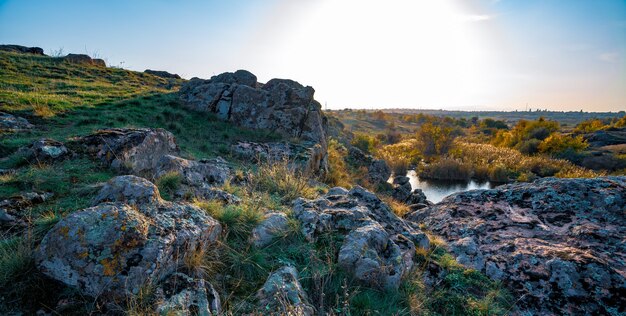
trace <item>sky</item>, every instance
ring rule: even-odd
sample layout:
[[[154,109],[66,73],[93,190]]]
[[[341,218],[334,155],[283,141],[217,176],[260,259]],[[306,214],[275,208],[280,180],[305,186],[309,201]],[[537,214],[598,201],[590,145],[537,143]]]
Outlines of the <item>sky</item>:
[[[227,0],[184,1],[146,0],[68,1],[0,0],[0,43],[43,47],[46,53],[86,53],[106,60],[108,65],[141,71],[148,69],[166,70],[188,78],[194,77],[207,78],[223,72],[245,69],[255,74],[262,83],[274,78],[288,78],[315,88],[317,100],[329,109],[358,108],[401,108],[467,110],[509,110],[542,109],[572,111],[626,111],[626,1],[622,0],[379,0]]]

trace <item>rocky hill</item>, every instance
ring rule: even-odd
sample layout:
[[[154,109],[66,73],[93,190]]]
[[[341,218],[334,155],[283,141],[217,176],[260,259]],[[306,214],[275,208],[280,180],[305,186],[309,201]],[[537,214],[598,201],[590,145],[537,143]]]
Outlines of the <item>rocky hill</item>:
[[[395,177],[392,185],[386,182],[392,172],[387,164],[354,148],[338,152],[328,134],[344,133],[336,122],[331,131],[311,88],[291,80],[275,79],[261,85],[253,74],[242,70],[203,79],[181,80],[168,73],[156,71],[137,72],[108,68],[97,62],[80,62],[45,56],[39,50],[10,48],[9,52],[0,51],[0,227],[0,314],[265,315],[443,315],[624,314],[626,279],[623,237],[625,232],[626,176],[588,179],[548,179],[453,195],[433,206],[419,190],[412,191],[407,177]],[[364,173],[368,189],[346,179],[346,187],[332,186],[328,176],[348,168]]]

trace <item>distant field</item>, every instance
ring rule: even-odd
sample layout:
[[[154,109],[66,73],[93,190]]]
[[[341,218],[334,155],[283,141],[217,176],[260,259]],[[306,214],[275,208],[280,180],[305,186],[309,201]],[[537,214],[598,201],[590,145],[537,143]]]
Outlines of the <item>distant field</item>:
[[[529,111],[458,111],[436,110],[398,109],[384,109],[383,112],[398,119],[393,120],[396,128],[401,132],[407,133],[412,131],[420,125],[419,123],[402,122],[399,118],[403,115],[426,114],[441,117],[452,117],[458,119],[464,118],[469,120],[473,117],[480,119],[489,118],[506,121],[508,125],[513,125],[520,120],[536,120],[542,117],[559,122],[564,130],[568,130],[572,128],[577,124],[588,119],[607,119],[623,117],[626,113],[625,111],[615,112],[583,112]],[[366,132],[370,131],[383,132],[389,122],[385,120],[376,121],[372,119],[372,114],[379,110],[332,110],[326,112],[337,117],[346,125],[346,129],[355,132]]]

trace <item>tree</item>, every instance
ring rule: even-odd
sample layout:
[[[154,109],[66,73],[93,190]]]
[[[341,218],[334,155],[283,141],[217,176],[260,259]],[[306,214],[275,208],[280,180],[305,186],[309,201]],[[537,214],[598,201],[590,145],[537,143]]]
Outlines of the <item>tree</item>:
[[[437,155],[446,155],[452,146],[455,135],[452,128],[433,124],[429,122],[422,125],[418,131],[416,136],[422,147],[422,151],[425,156],[430,157]]]

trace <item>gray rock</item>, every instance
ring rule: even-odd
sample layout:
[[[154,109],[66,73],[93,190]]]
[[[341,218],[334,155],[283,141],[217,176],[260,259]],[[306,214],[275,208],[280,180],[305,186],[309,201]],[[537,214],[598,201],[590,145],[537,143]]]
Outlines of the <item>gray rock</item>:
[[[374,159],[368,168],[368,175],[373,183],[386,183],[391,175],[391,169],[385,161],[381,159]]]
[[[61,159],[65,157],[69,154],[69,151],[63,143],[52,139],[40,139],[27,146],[20,148],[18,152],[20,155],[29,161],[34,163],[37,162],[52,162]]]
[[[204,184],[215,185],[221,185],[231,178],[231,171],[225,160],[221,158],[217,158],[198,161],[189,160],[171,155],[164,155],[156,164],[154,178],[158,178],[169,173],[179,173],[182,177],[183,183],[193,186],[200,186]]]
[[[425,195],[421,189],[416,189],[412,191],[410,195],[404,202],[409,205],[419,204],[423,205],[427,205],[431,204],[427,199]]]
[[[356,166],[362,167],[366,167],[368,170],[368,179],[371,183],[375,184],[382,183],[387,183],[392,173],[390,167],[384,160],[380,159],[376,159],[372,156],[364,153],[356,147],[351,146],[348,150],[348,154],[347,161]]]
[[[329,191],[325,194],[329,196],[334,195],[346,195],[350,192],[348,190],[342,187],[334,187],[330,189],[329,190]]]
[[[120,129],[117,128],[101,130],[96,133],[77,139],[87,153],[92,155],[101,160],[119,172],[124,173],[130,173],[141,176],[150,177],[154,174],[156,166],[164,155],[174,155],[178,153],[179,149],[172,134],[166,130],[160,129],[145,129],[126,128]]]
[[[517,304],[521,314],[534,315],[557,314],[609,314],[626,309],[626,300],[622,294],[626,289],[626,246],[623,241],[626,231],[626,177],[600,177],[588,179],[567,179],[543,178],[531,183],[518,183],[505,185],[489,190],[475,190],[451,195],[438,204],[418,210],[406,216],[407,220],[425,224],[433,233],[441,236],[450,245],[450,249],[459,262],[481,271],[491,278],[502,280],[520,299]]]
[[[409,177],[403,176],[397,176],[393,178],[393,184],[395,184],[401,186],[407,183],[409,183],[410,179]]]
[[[457,256],[457,261],[462,264],[480,271],[484,268],[485,263],[484,258],[475,241],[473,237],[466,237],[458,240],[450,244],[452,250]]]
[[[175,315],[180,316],[189,316],[193,315],[204,316],[220,315],[221,309],[220,299],[218,294],[211,284],[202,279],[194,279],[182,273],[174,273],[161,283],[156,291],[157,303],[155,309],[158,314],[165,316]]]
[[[345,239],[340,251],[338,260],[342,266],[352,273],[357,279],[370,286],[397,289],[401,281],[412,269],[416,246],[428,249],[429,245],[428,237],[415,225],[406,222],[396,216],[389,207],[374,194],[356,185],[351,191],[338,188],[331,189],[327,195],[315,200],[296,199],[293,204],[294,217],[300,221],[303,233],[308,240],[313,241],[321,234],[325,232],[333,232],[346,235]]]
[[[0,131],[6,131],[13,132],[26,130],[31,129],[35,127],[25,119],[20,117],[15,116],[11,114],[3,112],[0,112]]]
[[[278,212],[273,212],[265,215],[265,219],[254,228],[252,232],[252,241],[255,246],[259,247],[263,247],[271,243],[271,242],[275,237],[285,233],[289,228],[287,216],[285,214]]]
[[[294,266],[284,266],[271,273],[264,285],[257,293],[257,297],[259,301],[259,310],[270,315],[292,315],[305,316],[314,315],[315,310],[309,302],[308,297],[298,280],[298,273]]]
[[[92,205],[97,205],[106,202],[114,202],[119,201],[131,205],[156,204],[162,202],[158,188],[151,182],[143,178],[131,175],[127,175],[125,176],[118,176],[111,179],[104,185],[95,198]]]
[[[413,266],[413,254],[415,251],[414,245],[406,239],[404,245],[409,245],[409,251],[402,251],[396,242],[392,241],[390,237],[382,226],[376,222],[371,221],[370,223],[352,230],[347,236],[339,251],[338,260],[339,265],[345,269],[353,272],[356,279],[364,282],[371,286],[388,289],[397,289],[402,279]]]
[[[177,190],[173,193],[173,198],[183,200],[187,199],[218,200],[227,204],[236,204],[241,201],[238,197],[214,187],[224,184],[231,179],[231,169],[226,161],[220,157],[211,159],[205,159],[198,161],[189,160],[171,155],[163,155],[155,167],[154,178],[156,179],[169,174],[178,174],[181,178],[181,183]]]
[[[405,183],[401,185],[397,185],[394,189],[392,196],[395,200],[402,202],[406,202],[411,196],[412,192],[411,193],[412,188],[410,183],[409,182],[405,182]]]
[[[70,286],[77,288],[86,295],[116,299],[121,299],[131,294],[136,294],[143,286],[157,283],[184,265],[184,259],[187,254],[207,247],[216,241],[221,231],[221,225],[209,216],[201,209],[191,205],[163,201],[158,194],[158,190],[146,180],[131,176],[113,178],[98,196],[105,197],[101,201],[115,198],[118,202],[110,203],[102,203],[90,208],[74,212],[56,224],[44,237],[36,253],[37,266],[45,274]],[[134,203],[129,205],[121,202]]]
[[[327,165],[325,150],[318,144],[310,142],[301,142],[297,144],[285,142],[265,143],[243,142],[239,142],[231,146],[231,150],[233,154],[243,159],[254,161],[280,162],[287,160],[294,169],[306,175],[311,175],[325,172]]]
[[[44,193],[30,192],[22,193],[10,197],[10,198],[0,201],[0,208],[4,209],[8,211],[10,210],[16,213],[23,213],[24,210],[30,207],[44,202],[50,199],[54,195],[48,192]]]
[[[6,209],[0,209],[0,223],[3,224],[8,224],[12,223],[16,220],[15,217],[8,213]]]

